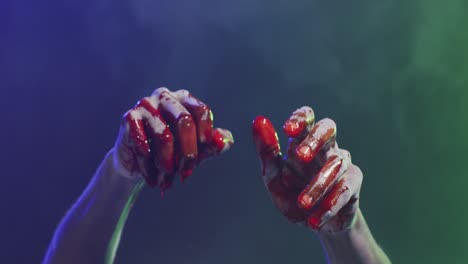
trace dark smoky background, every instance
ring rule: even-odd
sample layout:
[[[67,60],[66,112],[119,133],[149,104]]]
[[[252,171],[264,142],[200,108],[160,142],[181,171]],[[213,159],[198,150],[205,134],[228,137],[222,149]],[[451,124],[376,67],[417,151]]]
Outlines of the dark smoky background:
[[[319,241],[310,230],[288,223],[274,208],[261,181],[259,163],[252,144],[250,122],[259,113],[268,116],[277,127],[284,147],[286,139],[281,130],[282,124],[292,111],[303,105],[312,105],[318,118],[329,117],[337,121],[339,146],[351,151],[354,162],[363,170],[365,178],[361,195],[361,207],[374,236],[395,263],[466,263],[467,255],[466,164],[468,121],[467,17],[468,5],[464,0],[439,1],[367,0],[304,1],[256,0],[220,1],[208,0],[60,1],[2,0],[0,4],[0,76],[2,121],[0,162],[2,171],[0,263],[40,263],[56,225],[87,184],[104,155],[113,144],[118,131],[120,116],[138,100],[160,86],[189,90],[212,107],[216,125],[233,131],[236,142],[231,151],[202,165],[184,185],[178,181],[162,200],[158,190],[145,189],[129,217],[115,263],[326,263]]]

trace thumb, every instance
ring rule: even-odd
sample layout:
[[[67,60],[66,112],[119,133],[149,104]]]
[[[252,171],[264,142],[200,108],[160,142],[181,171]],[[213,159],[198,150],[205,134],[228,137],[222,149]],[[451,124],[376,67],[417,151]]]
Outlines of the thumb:
[[[254,142],[256,149],[256,151],[261,161],[262,169],[262,175],[266,177],[264,177],[264,181],[270,181],[274,176],[279,175],[279,171],[281,167],[282,153],[281,155],[280,147],[277,134],[270,120],[263,116],[259,116],[254,119],[252,125],[252,129]]]

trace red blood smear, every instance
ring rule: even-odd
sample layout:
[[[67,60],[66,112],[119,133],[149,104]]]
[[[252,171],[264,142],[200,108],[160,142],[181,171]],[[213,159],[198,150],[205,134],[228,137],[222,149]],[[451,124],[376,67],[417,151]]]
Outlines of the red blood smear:
[[[149,155],[150,150],[148,144],[145,132],[144,133],[144,128],[143,121],[141,120],[135,120],[130,117],[130,115],[129,114],[127,118],[129,125],[129,135],[133,141],[136,145],[137,149],[143,154],[145,155]]]
[[[191,115],[183,113],[179,116],[177,120],[177,133],[179,138],[181,150],[187,155],[191,154],[195,154],[197,151],[197,140],[196,136],[197,134],[195,124]]]
[[[213,135],[212,134],[212,129],[210,128],[211,129],[206,129],[204,133],[205,140],[208,142],[211,140],[213,139],[211,138],[215,136]]]
[[[306,186],[308,182],[303,178],[294,173],[289,170],[283,170],[283,175],[282,173],[281,181],[286,188],[290,190],[297,190],[296,194],[303,190],[304,186]]]
[[[182,170],[181,173],[181,179],[183,183],[188,177],[192,175],[193,171],[192,169],[188,169],[186,170]]]
[[[207,142],[211,137],[211,131],[213,127],[213,121],[211,117],[212,116],[210,108],[206,105],[201,103],[201,105],[197,106],[192,105],[188,104],[183,104],[186,108],[193,116],[197,126],[198,132],[200,138],[200,142],[203,143]],[[208,118],[204,119],[203,116],[208,116]],[[191,96],[193,98],[197,100],[198,101],[199,100]]]
[[[325,214],[333,208],[337,203],[341,195],[345,192],[349,190],[349,188],[345,186],[343,188],[343,183],[342,181],[334,187],[334,191],[325,197],[321,203],[321,206],[315,209],[315,210],[310,216],[308,220],[309,224],[312,228],[317,229],[320,225],[321,220]],[[348,219],[347,215],[343,214],[343,208],[336,214],[337,223],[337,227],[340,231],[343,228],[344,224]],[[316,225],[318,221],[318,226]]]
[[[212,139],[216,147],[216,149],[217,153],[221,152],[225,146],[224,137],[218,130],[214,130],[213,136]]]
[[[322,203],[323,204],[322,209],[315,213],[314,214],[318,216],[316,217],[322,218],[325,213],[333,208],[337,203],[341,195],[350,189],[346,186],[342,187],[344,185],[342,184],[338,185],[340,186],[336,186],[336,191],[332,194],[327,196]],[[343,214],[343,207],[337,214],[337,227],[340,231],[342,229],[345,223],[348,219],[349,215]]]
[[[144,108],[149,112],[150,112],[152,116],[160,116],[160,112],[159,110],[154,108],[148,100],[144,99],[137,104],[137,109],[138,107],[142,107]]]
[[[155,163],[157,167],[162,169],[167,173],[172,173],[175,171],[174,152],[174,141],[173,136],[170,130],[166,127],[162,134],[157,134],[152,131],[150,132],[153,140],[151,141],[153,154],[155,159]]]
[[[254,119],[253,124],[253,132],[254,140],[257,152],[260,156],[262,163],[262,174],[265,175],[265,164],[267,159],[271,159],[278,155],[280,151],[279,143],[275,129],[271,123],[265,116],[259,116]]]
[[[332,166],[331,171],[324,180],[322,184],[315,186],[315,184],[319,177],[323,177],[323,174],[321,173],[314,178],[311,182],[301,193],[298,198],[298,202],[303,209],[310,210],[314,205],[320,197],[324,195],[336,180],[339,175],[337,175],[342,165],[342,160],[335,156],[327,161],[324,167]],[[309,199],[310,196],[313,199]],[[338,162],[335,160],[339,159]]]
[[[301,208],[302,208],[307,210],[312,208],[310,198],[310,196],[306,194],[300,194],[298,197],[297,201]]]
[[[330,197],[329,197],[324,201],[328,208],[325,209],[329,210],[334,206],[336,205],[340,196],[345,192],[349,190],[349,189],[347,186],[341,187],[342,185],[336,187],[340,189],[339,192],[335,193],[334,195],[330,195]]]
[[[310,216],[307,221],[309,226],[313,229],[316,230],[320,227],[321,223],[321,220],[320,219],[313,216]]]
[[[198,153],[197,140],[197,134],[195,124],[191,115],[185,114],[181,114],[178,119],[178,143],[180,151],[181,159],[180,169],[183,177],[188,177],[190,174],[186,172],[193,170],[194,166],[195,168]]]
[[[279,151],[278,141],[275,129],[271,123],[266,117],[262,116],[258,116],[253,122],[253,133],[257,150],[258,153],[262,153],[266,151],[271,152],[272,148],[275,150]]]
[[[299,222],[304,222],[307,218],[306,212],[298,207],[295,203],[295,199],[297,192],[284,185],[282,181],[281,177],[277,177],[272,179],[272,180],[268,182],[267,187],[271,194],[276,199],[282,200],[283,201],[276,206],[281,210],[288,220],[296,223]]]
[[[294,120],[287,120],[283,126],[283,129],[285,133],[286,134],[290,137],[297,137],[303,131],[305,127],[305,123],[304,121],[298,122],[299,121],[292,119]]]
[[[318,127],[319,126],[315,126],[310,133],[314,135],[314,138],[310,138],[309,135],[304,142],[299,145],[296,150],[296,154],[297,154],[299,158],[305,162],[310,162],[318,153],[321,150],[325,143],[329,142],[332,138],[333,140],[336,130],[333,128],[328,129],[325,134],[320,135],[316,135],[316,131]],[[316,141],[316,143],[314,147],[314,149],[311,149],[310,154],[305,154],[300,152],[299,150],[304,146],[311,145],[312,141]]]
[[[174,172],[175,165],[174,164],[174,159],[169,159],[160,161],[162,164],[160,165],[166,169],[168,173],[170,173]]]
[[[156,143],[155,149],[157,149],[160,151],[165,151],[160,148],[166,148],[165,143],[166,143],[173,140],[172,134],[167,125],[161,135],[154,135],[154,133],[152,130],[153,137],[158,137],[158,140],[154,140],[153,142]],[[164,120],[159,109],[154,108],[151,104],[147,99],[144,99],[138,102],[136,109],[140,108],[141,107],[147,110],[152,116],[156,116],[158,117],[162,120]],[[164,168],[169,173],[174,171],[174,161],[171,154],[171,157],[167,157],[166,159],[159,161],[164,163],[162,164],[161,164]]]
[[[313,153],[311,148],[307,145],[302,145],[296,148],[296,156],[302,160],[303,161],[308,163],[308,162],[312,161],[313,157]]]

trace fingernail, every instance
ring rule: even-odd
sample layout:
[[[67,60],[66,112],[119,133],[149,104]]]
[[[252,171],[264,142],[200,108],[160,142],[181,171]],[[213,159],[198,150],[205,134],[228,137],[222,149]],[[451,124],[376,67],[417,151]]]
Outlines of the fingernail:
[[[304,145],[299,147],[298,148],[296,151],[297,156],[302,160],[306,162],[310,162],[312,159],[312,153],[311,149],[308,145]]]
[[[212,139],[214,142],[216,146],[216,152],[220,154],[227,150],[234,143],[234,139],[231,132],[227,130],[223,129],[216,129],[213,134]]]
[[[295,137],[298,135],[299,129],[299,125],[295,122],[288,120],[288,122],[287,120],[283,126],[284,131],[287,135],[291,137]]]
[[[307,210],[311,209],[312,201],[312,197],[306,194],[301,194],[303,195],[299,195],[298,199],[298,203],[303,209]]]
[[[217,153],[218,152],[221,152],[225,145],[223,135],[217,130],[215,130],[212,136],[212,139],[215,144]]]
[[[161,195],[164,196],[164,194],[172,185],[172,179],[174,178],[165,178],[160,184],[159,188],[161,189]]]
[[[195,168],[196,164],[196,155],[194,154],[189,154],[191,155],[186,155],[183,160],[183,164],[181,166],[181,173],[182,179],[184,179],[188,177],[192,174],[192,170]]]
[[[310,216],[308,219],[308,224],[312,229],[317,230],[319,229],[321,222],[322,221],[314,216]]]
[[[262,116],[259,116],[254,120],[253,125],[253,133],[255,137],[256,138],[261,139],[255,144],[259,144],[261,146],[265,145],[272,146],[277,144],[278,140],[276,132],[271,123],[267,118]]]
[[[182,182],[186,182],[185,181],[188,177],[192,175],[193,171],[192,169],[188,169],[181,171],[181,178]]]

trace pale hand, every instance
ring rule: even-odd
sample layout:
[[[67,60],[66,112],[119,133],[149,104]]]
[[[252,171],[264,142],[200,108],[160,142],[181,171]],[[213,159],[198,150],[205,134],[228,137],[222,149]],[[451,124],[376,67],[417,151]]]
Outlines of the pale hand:
[[[168,189],[172,184],[176,175],[181,175],[183,180],[189,176],[194,168],[203,160],[226,151],[233,143],[232,134],[227,130],[219,128],[213,128],[213,118],[210,108],[198,99],[194,97],[186,90],[180,90],[172,92],[166,88],[157,88],[150,97],[143,98],[131,109],[124,114],[122,118],[120,132],[114,147],[114,165],[118,174],[136,181],[143,177],[151,187],[159,186],[162,191]]]
[[[282,156],[276,132],[269,120],[261,115],[253,121],[253,134],[257,152],[262,162],[263,180],[275,204],[285,217],[292,222],[305,224],[318,232],[326,232],[335,233],[348,229],[355,217],[358,207],[359,194],[363,177],[361,170],[351,162],[350,152],[338,148],[336,141],[336,125],[333,120],[326,118],[315,123],[315,116],[313,110],[309,107],[303,107],[296,110],[284,124],[284,131],[289,137],[287,156]]]

